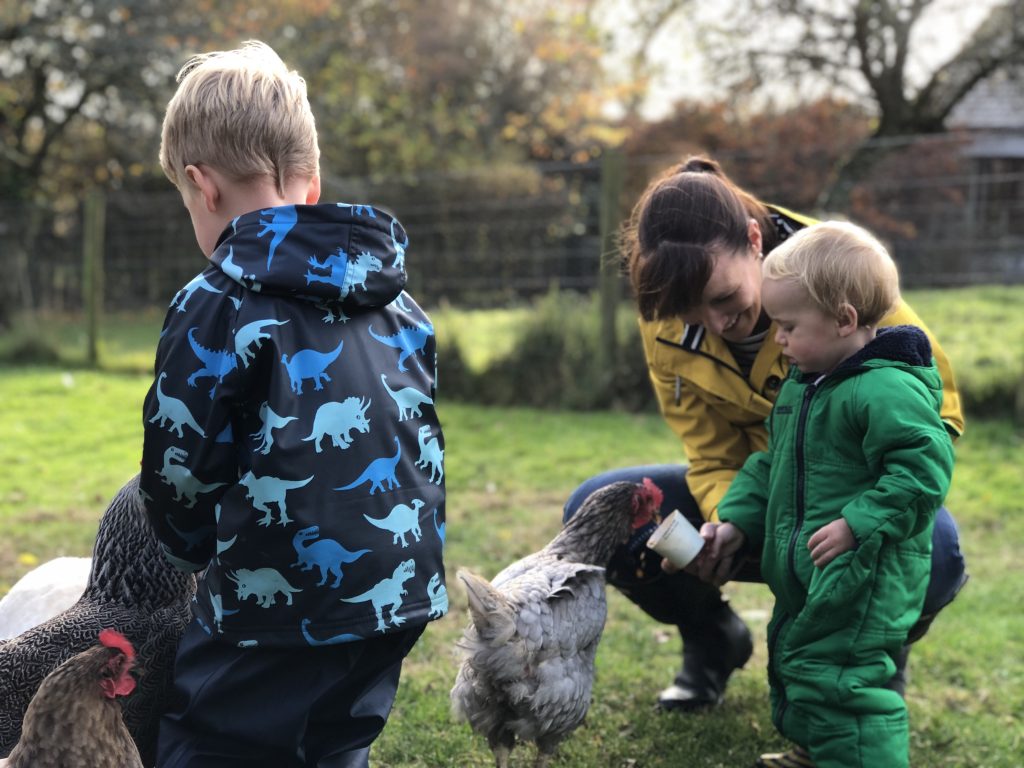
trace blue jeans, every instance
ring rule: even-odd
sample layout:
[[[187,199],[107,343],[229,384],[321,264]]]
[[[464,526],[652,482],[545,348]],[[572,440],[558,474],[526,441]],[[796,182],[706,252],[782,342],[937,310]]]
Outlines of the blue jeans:
[[[608,471],[584,481],[570,496],[564,507],[563,522],[569,519],[592,491],[616,481],[638,482],[648,476],[665,493],[661,511],[666,512],[677,509],[698,528],[704,522],[699,508],[690,492],[685,478],[687,467],[679,465],[664,464],[630,467]],[[940,507],[936,515],[933,535],[932,568],[921,620],[930,622],[936,613],[952,601],[966,579],[964,559],[959,546],[958,529],[946,507]],[[652,529],[652,525],[635,534],[613,557],[608,570],[608,579],[613,585],[627,589],[634,585],[661,578],[660,557],[646,551],[644,544]],[[737,580],[763,582],[758,569],[746,567],[737,574]],[[912,631],[911,638],[917,639],[923,632],[917,635]]]

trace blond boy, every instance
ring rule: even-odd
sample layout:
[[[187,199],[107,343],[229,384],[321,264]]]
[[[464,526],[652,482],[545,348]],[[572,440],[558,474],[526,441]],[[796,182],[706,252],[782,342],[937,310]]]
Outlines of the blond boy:
[[[757,765],[888,768],[908,765],[908,725],[905,701],[886,685],[896,669],[894,661],[920,613],[928,580],[933,519],[948,489],[953,465],[952,442],[939,416],[943,390],[925,334],[913,326],[876,327],[898,299],[898,271],[883,246],[864,230],[848,223],[825,222],[800,231],[769,254],[763,265],[762,303],[777,327],[776,338],[793,365],[769,419],[769,449],[750,456],[719,507],[720,524],[706,524],[707,560],[720,563],[744,553],[760,554],[762,574],[777,599],[769,630],[769,674],[774,723],[797,747],[782,754],[762,755]]]
[[[303,80],[266,45],[252,41],[235,50],[197,56],[185,63],[164,120],[160,160],[166,174],[180,191],[201,251],[211,264],[178,292],[169,308],[156,355],[156,378],[144,406],[145,433],[140,484],[149,518],[171,562],[200,574],[193,622],[180,643],[175,671],[176,703],[160,724],[158,766],[362,766],[391,709],[403,660],[428,622],[446,612],[441,542],[445,496],[441,460],[416,466],[419,432],[444,446],[434,401],[435,346],[431,322],[404,289],[407,236],[395,217],[372,206],[321,203],[317,135]],[[387,388],[418,393],[416,418],[406,418]]]

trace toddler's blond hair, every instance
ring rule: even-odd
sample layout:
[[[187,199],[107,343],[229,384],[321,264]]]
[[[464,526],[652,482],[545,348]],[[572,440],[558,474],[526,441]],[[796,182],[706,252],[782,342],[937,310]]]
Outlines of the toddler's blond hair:
[[[857,312],[859,326],[874,326],[894,308],[899,299],[899,280],[897,268],[884,246],[866,230],[849,222],[827,221],[800,230],[770,252],[763,262],[763,277],[773,279],[794,279],[806,290],[814,304],[828,315],[838,317],[842,304],[849,303]]]
[[[315,122],[307,97],[305,80],[296,72],[289,69],[272,48],[259,41],[250,40],[237,50],[212,52],[195,56],[188,60],[177,75],[178,89],[168,105],[163,124],[159,159],[165,174],[181,191],[186,188],[185,166],[205,163],[240,183],[267,177],[273,180],[279,193],[283,193],[286,182],[295,178],[312,178],[319,173],[319,152]]]

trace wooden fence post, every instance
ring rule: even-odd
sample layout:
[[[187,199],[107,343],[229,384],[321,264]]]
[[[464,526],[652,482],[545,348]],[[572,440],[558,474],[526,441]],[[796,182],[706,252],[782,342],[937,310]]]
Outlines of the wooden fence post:
[[[601,162],[600,224],[600,238],[601,246],[599,280],[602,345],[602,367],[609,377],[613,376],[617,361],[618,343],[616,325],[616,315],[621,296],[617,235],[620,222],[619,214],[623,182],[624,160],[622,152],[617,149],[610,149],[604,153]]]
[[[105,227],[106,200],[103,191],[92,187],[86,194],[83,209],[83,307],[86,313],[87,343],[86,359],[89,366],[96,367],[99,362],[99,336],[104,296],[104,266],[103,262]]]

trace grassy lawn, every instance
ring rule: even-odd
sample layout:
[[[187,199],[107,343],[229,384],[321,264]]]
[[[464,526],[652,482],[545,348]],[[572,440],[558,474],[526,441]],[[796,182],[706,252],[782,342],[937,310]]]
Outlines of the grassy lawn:
[[[543,545],[558,530],[562,502],[576,485],[590,475],[615,466],[679,460],[681,451],[656,414],[577,413],[472,407],[440,401],[446,433],[446,475],[449,495],[446,558],[453,611],[430,627],[408,660],[392,720],[374,750],[375,767],[493,766],[485,741],[449,717],[448,695],[456,670],[455,642],[467,620],[465,598],[453,572],[463,565],[489,577],[509,562]],[[956,477],[947,504],[958,520],[972,578],[959,599],[945,611],[911,656],[908,701],[912,725],[912,765],[958,768],[1019,768],[1024,748],[1024,570],[1018,550],[1024,538],[1024,430],[1007,421],[972,419],[958,447]],[[0,594],[37,562],[62,554],[88,555],[97,519],[116,490],[138,469],[141,437],[141,405],[161,317],[111,318],[103,350],[107,371],[93,372],[73,366],[83,336],[73,323],[50,323],[46,330],[60,341],[67,366],[0,367]],[[598,654],[598,679],[588,723],[564,745],[555,767],[746,766],[758,752],[782,746],[768,717],[764,630],[772,599],[763,585],[736,585],[727,591],[756,634],[755,659],[734,678],[726,704],[711,713],[687,716],[658,715],[652,706],[657,690],[668,683],[679,662],[679,638],[612,591],[608,626]],[[1020,369],[1024,348],[1023,289],[992,289],[913,294],[910,301],[942,340],[965,384],[980,386],[989,370]],[[485,321],[450,310],[436,317],[439,334],[456,327],[473,350],[472,365],[486,364]],[[532,747],[515,751],[512,766],[532,765]],[[516,313],[506,313],[497,323],[514,326]]]
[[[1024,536],[1019,500],[1024,496],[1024,436],[1006,423],[975,422],[959,445],[957,475],[949,505],[959,520],[973,579],[959,600],[938,619],[932,633],[914,650],[908,698],[913,726],[913,764],[932,766],[1018,767],[1024,714],[1024,575],[1017,549]],[[0,592],[38,561],[60,554],[88,554],[98,517],[110,497],[137,467],[141,427],[139,414],[148,379],[139,375],[66,372],[52,368],[0,369],[0,425],[0,518],[5,534],[0,545]],[[459,406],[442,404],[448,446],[448,573],[463,565],[489,576],[514,559],[541,546],[558,530],[562,500],[585,477],[612,466],[678,459],[674,441],[656,415],[578,414]],[[556,766],[744,766],[757,751],[780,746],[768,717],[763,645],[770,594],[759,585],[738,585],[729,591],[758,636],[756,658],[734,679],[727,702],[714,713],[686,717],[657,715],[652,707],[655,692],[669,680],[678,662],[679,639],[612,592],[608,627],[598,657],[599,675],[589,722],[565,745]],[[432,626],[409,658],[394,715],[374,754],[377,766],[491,766],[487,746],[463,725],[450,724],[447,695],[457,669],[453,646],[467,619],[463,593],[451,579],[452,613]],[[513,766],[529,766],[530,750],[513,754]]]

